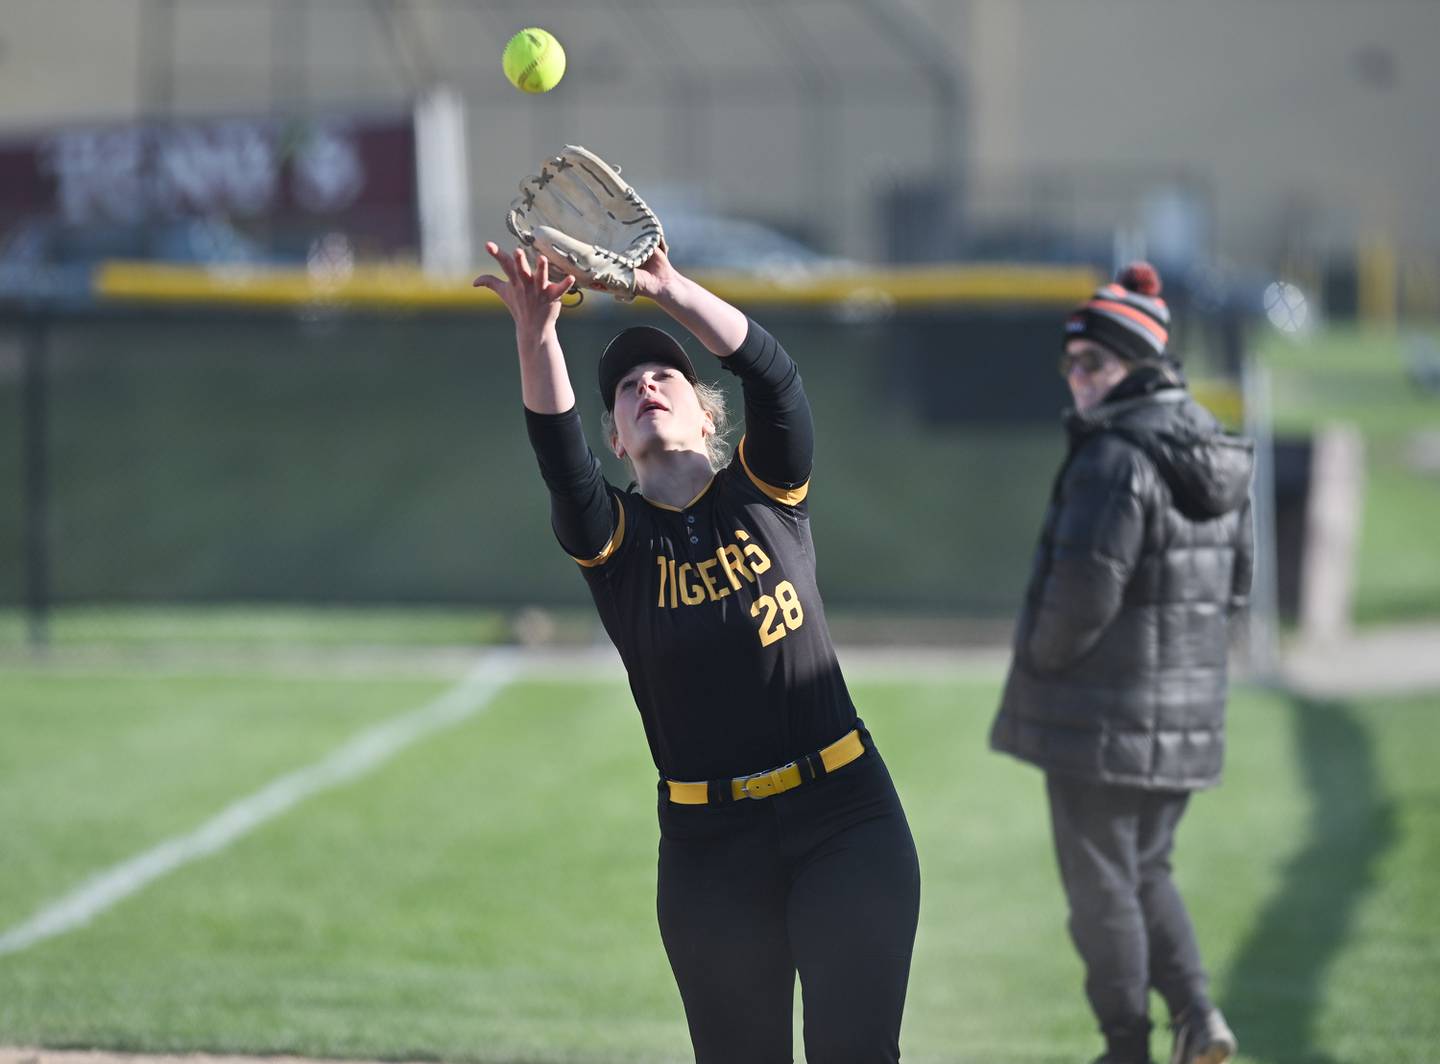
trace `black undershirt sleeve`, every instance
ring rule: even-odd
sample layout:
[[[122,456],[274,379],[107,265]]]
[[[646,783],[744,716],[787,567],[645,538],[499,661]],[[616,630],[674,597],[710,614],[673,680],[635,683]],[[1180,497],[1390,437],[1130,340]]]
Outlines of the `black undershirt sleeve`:
[[[616,527],[615,504],[598,460],[585,441],[578,410],[574,407],[559,414],[542,414],[525,409],[527,431],[545,483],[550,492],[552,527],[559,542],[566,552],[578,559],[594,558],[606,547]]]
[[[765,483],[782,488],[797,488],[809,479],[813,460],[814,430],[811,411],[796,364],[778,342],[752,319],[745,341],[732,356],[719,360],[724,368],[741,378],[745,404],[745,461],[751,472]]]

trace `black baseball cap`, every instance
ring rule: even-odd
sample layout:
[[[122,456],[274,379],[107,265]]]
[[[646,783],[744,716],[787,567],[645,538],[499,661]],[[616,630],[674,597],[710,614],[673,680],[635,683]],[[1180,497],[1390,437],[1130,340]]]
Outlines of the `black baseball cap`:
[[[657,362],[672,366],[681,371],[692,384],[698,383],[698,376],[691,361],[677,340],[661,329],[643,324],[627,328],[615,336],[606,347],[601,356],[598,369],[599,387],[607,411],[613,411],[616,387],[627,372],[637,365],[648,362]]]

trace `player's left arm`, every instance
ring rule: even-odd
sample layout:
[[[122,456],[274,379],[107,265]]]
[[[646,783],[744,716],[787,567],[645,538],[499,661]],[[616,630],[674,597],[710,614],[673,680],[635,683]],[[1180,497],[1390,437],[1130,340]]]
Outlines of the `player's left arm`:
[[[741,378],[745,401],[745,435],[739,446],[741,462],[754,484],[772,500],[792,506],[804,501],[813,459],[814,439],[813,417],[796,364],[773,337],[738,309],[674,269],[661,249],[636,273],[638,293],[647,295],[721,359],[724,367]]]
[[[646,263],[635,271],[637,294],[648,296],[673,319],[688,330],[713,354],[723,359],[735,352],[745,340],[749,322],[744,313],[675,269],[663,248],[655,251]]]

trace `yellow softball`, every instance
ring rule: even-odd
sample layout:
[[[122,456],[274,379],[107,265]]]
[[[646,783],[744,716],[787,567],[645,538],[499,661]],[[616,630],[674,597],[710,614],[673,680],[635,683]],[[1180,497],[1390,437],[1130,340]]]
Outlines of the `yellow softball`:
[[[562,78],[566,67],[565,52],[558,40],[548,31],[538,28],[526,28],[515,34],[506,45],[503,56],[503,65],[506,76],[516,87],[528,93],[542,93],[553,89]]]

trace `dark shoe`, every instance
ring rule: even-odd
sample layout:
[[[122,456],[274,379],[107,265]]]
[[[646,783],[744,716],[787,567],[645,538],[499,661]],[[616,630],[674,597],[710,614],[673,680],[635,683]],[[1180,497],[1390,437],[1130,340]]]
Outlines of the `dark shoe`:
[[[1169,1064],[1225,1064],[1233,1059],[1237,1051],[1237,1040],[1218,1008],[1212,1008],[1193,1017],[1184,1017],[1175,1024],[1173,1048]]]
[[[1106,1050],[1094,1064],[1152,1064],[1149,1051],[1150,1036],[1152,1025],[1148,1018],[1142,1017],[1124,1021],[1113,1021],[1102,1025],[1101,1031],[1105,1038]]]

